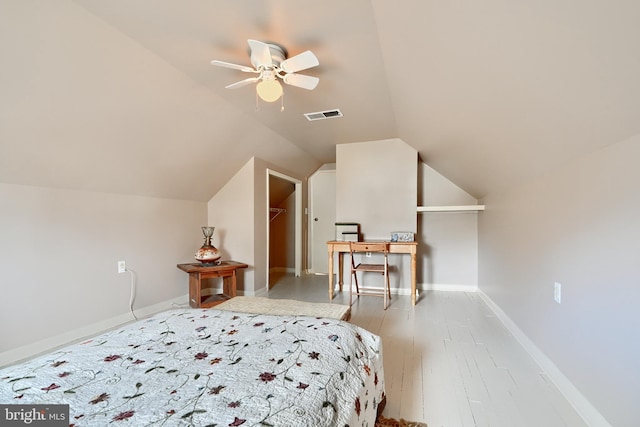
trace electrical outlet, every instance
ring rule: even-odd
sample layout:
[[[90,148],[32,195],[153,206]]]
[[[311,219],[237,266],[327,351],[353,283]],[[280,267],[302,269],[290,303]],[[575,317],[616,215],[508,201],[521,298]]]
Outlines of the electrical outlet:
[[[562,287],[561,283],[555,282],[554,285],[554,300],[559,304],[561,304],[561,287]]]
[[[118,272],[119,273],[125,273],[126,271],[126,264],[124,260],[122,260],[117,262]]]

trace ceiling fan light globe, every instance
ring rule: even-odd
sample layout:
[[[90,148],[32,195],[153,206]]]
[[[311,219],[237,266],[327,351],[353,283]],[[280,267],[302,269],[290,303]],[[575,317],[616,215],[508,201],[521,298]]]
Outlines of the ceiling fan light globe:
[[[263,101],[268,102],[274,102],[278,100],[283,94],[283,89],[281,84],[276,80],[263,80],[257,84],[256,89],[258,95]]]

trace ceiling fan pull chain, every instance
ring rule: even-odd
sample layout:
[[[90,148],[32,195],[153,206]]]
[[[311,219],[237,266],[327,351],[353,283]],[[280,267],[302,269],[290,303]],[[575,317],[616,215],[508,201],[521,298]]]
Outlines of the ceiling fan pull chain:
[[[256,104],[255,110],[258,111],[260,110],[259,105],[259,97],[257,91],[255,92]]]
[[[281,97],[281,107],[280,111],[283,112],[285,108],[284,107],[284,92]]]

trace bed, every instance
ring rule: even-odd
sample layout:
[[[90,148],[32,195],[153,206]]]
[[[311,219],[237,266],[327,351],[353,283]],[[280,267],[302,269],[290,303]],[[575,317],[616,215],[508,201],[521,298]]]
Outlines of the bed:
[[[82,426],[125,425],[130,426],[162,425],[225,426],[372,426],[385,403],[381,339],[358,326],[337,319],[306,316],[269,315],[212,309],[177,309],[167,311],[15,366],[0,369],[0,404],[69,404],[69,425]]]

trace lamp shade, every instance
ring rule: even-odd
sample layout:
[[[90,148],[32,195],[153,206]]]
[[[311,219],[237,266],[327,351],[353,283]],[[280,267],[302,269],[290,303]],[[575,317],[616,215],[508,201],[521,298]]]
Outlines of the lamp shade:
[[[259,97],[266,102],[275,102],[281,97],[283,93],[283,89],[281,85],[277,80],[273,79],[269,79],[267,80],[263,80],[257,84],[256,89]]]

